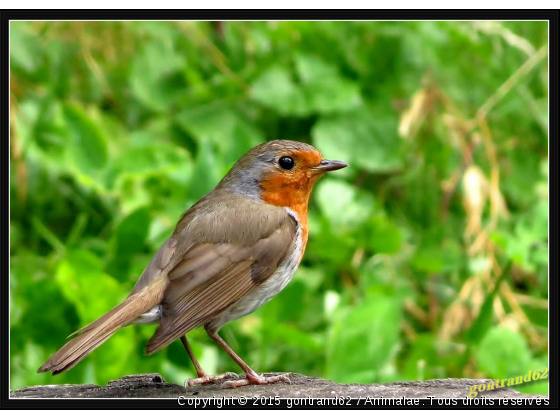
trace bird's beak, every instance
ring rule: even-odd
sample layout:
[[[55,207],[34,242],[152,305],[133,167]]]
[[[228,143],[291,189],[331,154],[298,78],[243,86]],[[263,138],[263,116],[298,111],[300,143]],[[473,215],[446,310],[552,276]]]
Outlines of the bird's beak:
[[[333,171],[338,170],[344,168],[348,166],[349,165],[345,163],[340,161],[332,160],[322,160],[319,165],[316,166],[311,169],[316,170],[322,172]]]

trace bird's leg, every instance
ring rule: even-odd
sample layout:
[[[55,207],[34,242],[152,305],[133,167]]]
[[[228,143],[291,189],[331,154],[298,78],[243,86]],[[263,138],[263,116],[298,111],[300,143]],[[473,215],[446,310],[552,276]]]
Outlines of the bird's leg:
[[[207,375],[201,367],[196,358],[191,348],[185,335],[181,337],[181,341],[191,360],[192,361],[197,373],[197,378],[188,380],[187,383],[188,386],[199,385],[211,383],[214,383],[223,379],[239,378],[235,373],[228,372],[221,375]]]
[[[207,376],[206,374],[201,367],[196,358],[190,346],[186,337],[186,335],[185,335],[181,337],[181,341],[191,360],[197,372],[197,376],[200,378],[201,377]]]
[[[224,382],[223,386],[226,387],[236,388],[242,386],[253,384],[258,385],[270,384],[280,382],[291,383],[287,376],[283,375],[279,375],[266,377],[259,375],[244,362],[228,345],[218,334],[217,331],[206,328],[208,335],[230,355],[234,360],[246,373],[246,378],[242,379]]]

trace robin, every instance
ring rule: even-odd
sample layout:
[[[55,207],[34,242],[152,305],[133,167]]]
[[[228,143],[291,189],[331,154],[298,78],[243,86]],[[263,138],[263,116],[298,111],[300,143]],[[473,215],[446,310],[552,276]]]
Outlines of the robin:
[[[179,337],[194,365],[198,378],[188,381],[188,385],[205,384],[236,376],[235,374],[207,375],[196,360],[185,334],[195,328],[203,326],[210,337],[231,356],[246,374],[245,378],[226,382],[226,386],[236,387],[251,384],[266,384],[290,381],[283,375],[261,377],[238,356],[217,333],[224,324],[253,312],[281,291],[291,280],[304,254],[308,237],[308,221],[307,212],[310,193],[316,181],[326,172],[343,168],[348,165],[339,161],[323,159],[320,152],[308,144],[286,140],[276,140],[256,146],[239,159],[214,190],[201,199],[182,216],[170,238],[164,243],[145,269],[131,293],[126,300],[95,321],[72,334],[74,338],[48,359],[38,372],[61,373],[71,368],[113,335],[118,329],[131,324],[160,324],[146,345],[146,354],[151,355]]]

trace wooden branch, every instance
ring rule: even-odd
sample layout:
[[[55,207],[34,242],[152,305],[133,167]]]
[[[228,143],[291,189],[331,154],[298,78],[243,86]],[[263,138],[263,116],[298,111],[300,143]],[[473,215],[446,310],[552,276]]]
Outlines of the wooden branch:
[[[310,377],[288,372],[291,384],[280,383],[262,386],[248,386],[235,389],[223,388],[219,384],[189,387],[168,383],[158,374],[131,375],[109,382],[106,386],[90,385],[60,385],[34,386],[10,392],[10,398],[171,398],[176,399],[181,396],[188,398],[238,397],[242,396],[248,398],[256,397],[277,396],[281,398],[333,398],[337,397],[370,398],[463,398],[468,397],[470,386],[493,382],[488,379],[483,380],[465,379],[439,379],[420,382],[398,382],[382,384],[339,384],[323,379]],[[492,391],[480,392],[477,397],[498,398],[548,398],[532,394],[523,394],[508,388],[502,388]],[[276,375],[272,373],[264,375]]]

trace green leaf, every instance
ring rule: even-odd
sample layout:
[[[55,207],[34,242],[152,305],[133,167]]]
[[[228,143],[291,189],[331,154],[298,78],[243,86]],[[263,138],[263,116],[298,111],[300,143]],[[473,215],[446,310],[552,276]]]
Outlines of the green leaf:
[[[64,147],[69,140],[72,141],[63,112],[61,105],[53,98],[49,97],[41,103],[41,107],[39,116],[34,128],[34,134],[38,145],[42,149],[49,155],[55,155],[60,156],[64,151]]]
[[[299,78],[303,84],[312,84],[328,78],[338,77],[338,69],[333,64],[329,63],[318,57],[304,54],[298,54],[295,58],[295,64]]]
[[[152,175],[156,176],[169,173],[180,170],[185,178],[183,182],[187,183],[188,175],[192,166],[192,160],[185,149],[169,143],[162,142],[157,144],[153,143],[129,148],[111,163],[110,174],[108,177],[108,184],[112,186],[119,178],[132,176],[137,177],[148,177]],[[142,133],[136,133],[134,137],[141,137]]]
[[[114,276],[122,281],[126,280],[131,261],[134,256],[141,253],[145,246],[145,243],[148,236],[150,224],[150,209],[147,207],[142,207],[128,215],[120,222],[116,229],[112,243],[111,252],[112,256],[111,261],[108,265],[108,271]]]
[[[336,314],[330,329],[326,346],[327,368],[326,373],[327,377],[335,381],[345,383],[369,383],[375,381],[381,370],[389,364],[398,342],[399,328],[395,328],[395,321],[401,318],[401,302],[397,299],[379,294],[369,296],[361,303],[353,307],[346,307]]]
[[[340,160],[372,172],[386,172],[399,170],[402,165],[402,159],[399,153],[400,145],[400,140],[397,134],[397,122],[395,116],[386,109],[372,109],[364,108],[351,113],[329,117],[322,117],[312,129],[313,142],[324,155]]]
[[[319,206],[322,212],[332,224],[335,230],[339,228],[345,229],[350,227],[354,227],[363,223],[374,213],[374,200],[372,196],[366,192],[355,187],[341,180],[333,179],[325,179],[317,186],[316,198]]]
[[[305,98],[306,107],[308,112],[328,113],[338,111],[346,111],[356,108],[362,104],[362,100],[359,86],[356,82],[342,78],[338,73],[338,69],[332,64],[324,61],[314,56],[298,55],[295,60],[296,67],[299,78],[302,82],[302,88]]]
[[[61,291],[57,282],[53,281],[52,262],[48,259],[31,254],[25,255],[20,254],[11,259],[10,274],[10,285],[14,306],[10,308],[11,322],[15,322],[11,327],[12,345],[16,346],[17,336],[22,332],[26,338],[34,337],[36,342],[47,348],[53,350],[60,345],[60,341],[70,333],[69,329],[76,326],[77,319],[67,300]],[[19,317],[20,322],[16,322]]]
[[[545,378],[543,379],[538,379],[538,380],[525,383],[522,385],[515,386],[515,389],[520,392],[533,394],[544,395],[549,395],[549,379]],[[548,368],[549,362],[547,355],[533,359],[529,362],[528,367],[528,371],[530,370],[532,374],[536,371],[540,372],[542,377],[546,368],[549,377],[550,377],[550,373]],[[527,373],[524,373],[524,378]]]
[[[484,337],[491,327],[493,322],[494,312],[493,307],[496,293],[491,293],[486,297],[477,317],[466,332],[465,336],[467,341],[472,344],[478,345],[482,338]]]
[[[225,106],[221,103],[216,102],[197,107],[193,107],[180,113],[176,118],[177,123],[201,143],[209,142],[213,144],[219,153],[233,163],[248,150],[254,146],[265,141],[265,137],[256,126],[252,124],[241,114],[233,111],[230,106]]]
[[[267,325],[267,342],[280,344],[283,346],[287,346],[299,348],[312,352],[317,352],[321,347],[319,342],[315,339],[305,332],[300,330],[294,326],[282,323],[274,323],[274,325]]]
[[[222,165],[219,164],[218,158],[215,149],[211,143],[207,141],[201,143],[196,161],[193,170],[194,175],[189,188],[189,197],[193,200],[198,200],[208,193],[216,186],[223,176]]]
[[[68,128],[71,140],[68,145],[68,157],[71,165],[79,171],[89,175],[94,175],[96,172],[105,167],[108,158],[107,141],[101,129],[86,112],[85,110],[78,105],[73,105],[67,104],[63,106],[63,111],[66,124]]]
[[[144,44],[142,49],[136,54],[131,66],[130,83],[132,93],[144,106],[154,111],[162,112],[172,104],[185,88],[184,79],[172,77],[185,66],[185,59],[180,54],[176,54],[170,42],[155,42],[149,41]]]
[[[278,66],[274,66],[266,71],[251,84],[251,97],[260,103],[273,109],[282,115],[296,114],[297,115],[304,115],[307,111],[305,104],[305,98],[302,91],[300,90],[292,79],[290,72]]]
[[[526,374],[531,356],[526,340],[519,333],[509,329],[500,327],[494,327],[486,334],[475,351],[474,355],[479,369],[487,374],[493,379],[503,379]]]
[[[410,345],[410,350],[406,352],[405,367],[405,376],[413,380],[426,380],[440,378],[450,375],[454,377],[460,376],[460,372],[462,352],[457,344],[441,340],[431,333],[421,333],[418,337],[414,339]]]
[[[295,58],[295,65],[299,83],[295,82],[294,77],[288,70],[277,65],[272,67],[259,76],[252,85],[251,94],[254,99],[284,115],[293,114],[304,116],[314,113],[344,111],[359,107],[362,103],[359,85],[355,82],[341,77],[338,70],[334,65],[314,56],[299,54]]]
[[[13,69],[19,69],[29,74],[34,73],[40,66],[42,55],[40,41],[33,35],[33,31],[30,27],[31,22],[15,21],[10,23],[10,64]]]
[[[377,218],[373,220],[373,225],[369,234],[369,244],[373,251],[377,253],[392,254],[398,252],[401,246],[402,240],[402,234],[399,228],[388,220],[384,218]]]
[[[93,352],[89,360],[93,361],[95,368],[95,379],[97,383],[107,383],[110,381],[122,376],[123,372],[123,366],[127,366],[138,364],[139,355],[136,351],[138,337],[136,337],[133,328],[130,327],[121,329],[100,347]],[[126,372],[131,374],[135,372]]]
[[[414,255],[411,261],[411,265],[416,269],[428,273],[437,273],[441,272],[444,267],[445,261],[440,249],[433,247],[421,247]]]
[[[115,279],[103,272],[101,261],[93,254],[85,250],[74,250],[67,253],[66,257],[61,261],[56,270],[56,280],[65,298],[74,304],[80,317],[81,321],[84,325],[96,319],[120,303],[129,291],[122,287]]]
[[[511,268],[511,262],[508,262],[504,268],[501,275],[497,280],[491,293],[487,295],[477,317],[466,332],[465,336],[467,341],[472,344],[477,345],[481,342],[480,341],[487,333],[491,328],[494,315],[494,301],[499,290],[502,282],[509,275]]]
[[[138,209],[127,216],[121,221],[117,228],[115,233],[116,251],[119,255],[127,256],[131,256],[141,251],[148,234],[150,221],[150,209],[146,207]]]

